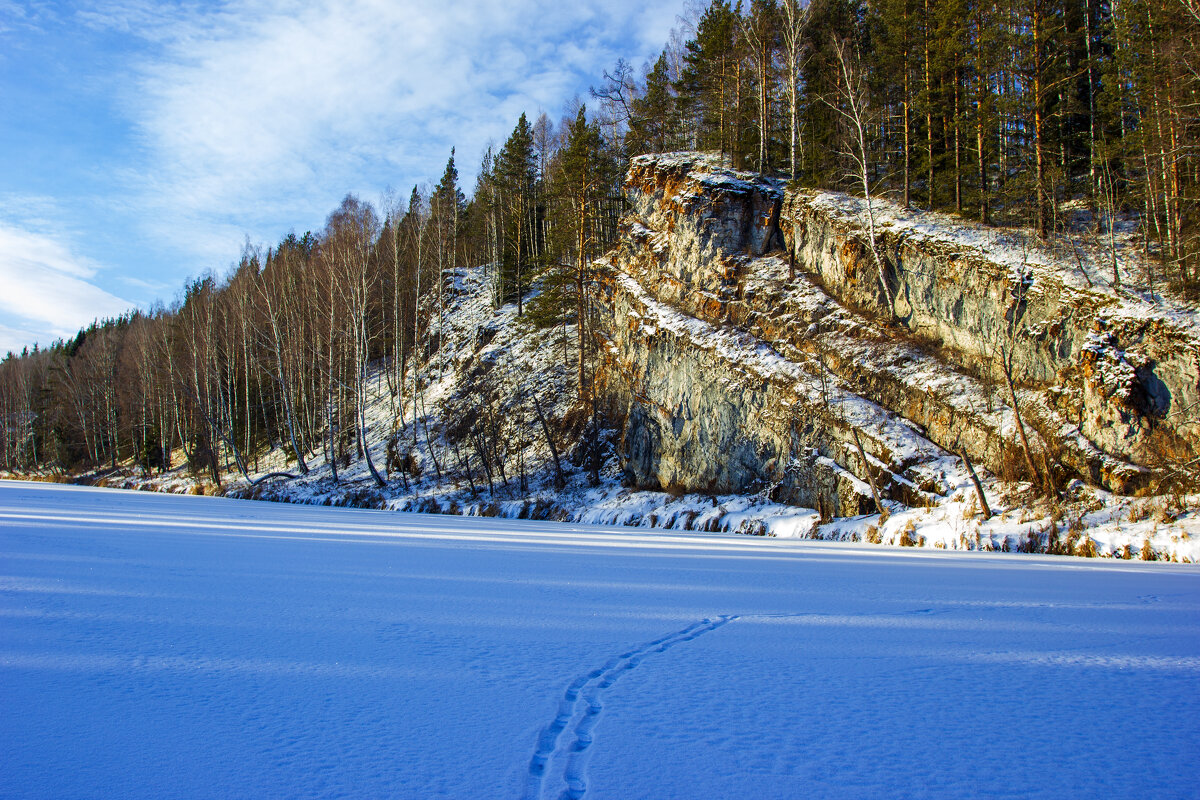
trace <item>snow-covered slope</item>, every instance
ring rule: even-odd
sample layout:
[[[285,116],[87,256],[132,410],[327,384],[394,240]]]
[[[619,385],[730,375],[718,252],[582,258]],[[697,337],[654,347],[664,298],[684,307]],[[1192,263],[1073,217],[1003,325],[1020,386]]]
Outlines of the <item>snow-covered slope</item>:
[[[1200,574],[1195,567],[873,548],[868,546],[268,505],[205,497],[178,497],[0,482],[0,797],[143,798],[296,797],[496,798],[1192,797],[1200,738]]]
[[[618,246],[594,266],[591,286],[598,358],[600,467],[592,480],[590,403],[577,397],[574,324],[537,328],[511,304],[495,308],[489,267],[462,269],[449,276],[446,309],[432,321],[431,340],[440,343],[394,398],[380,371],[369,381],[369,436],[377,464],[387,465],[388,486],[375,488],[361,458],[340,470],[338,483],[318,455],[307,478],[227,487],[237,495],[298,502],[830,539],[900,545],[1196,561],[1200,556],[1200,496],[1191,493],[1188,443],[1200,430],[1187,398],[1200,377],[1187,372],[1199,349],[1195,308],[1103,285],[1095,252],[1086,273],[1048,248],[940,216],[876,205],[881,248],[905,308],[881,314],[875,279],[863,279],[863,203],[848,196],[785,190],[778,182],[728,169],[717,157],[686,153],[635,159],[628,181],[630,207]],[[1023,371],[1013,379],[1016,408],[983,342],[1019,310],[1022,322],[1000,346]],[[985,518],[962,458],[964,451],[976,462],[993,518]],[[139,477],[116,483],[188,490],[195,479]],[[279,450],[258,461],[260,474],[286,466]],[[550,440],[558,451],[563,486],[558,488]],[[1163,391],[1171,397],[1162,415],[1151,401]],[[1026,459],[1016,409],[1032,443]],[[1099,344],[1088,326],[1101,326],[1110,338]],[[877,513],[872,480],[890,516]],[[1061,311],[1062,325],[1042,324]],[[1030,459],[1040,479],[1030,482]]]
[[[574,328],[536,331],[515,324],[515,305],[492,309],[489,272],[474,268],[459,272],[446,318],[444,360],[427,363],[420,377],[426,388],[414,447],[411,403],[403,405],[404,424],[400,424],[382,376],[372,377],[368,415],[377,464],[385,463],[386,441],[396,435],[400,451],[410,452],[415,474],[390,473],[388,489],[376,490],[362,458],[341,469],[337,484],[317,453],[310,456],[311,475],[291,481],[273,480],[251,488],[229,473],[223,491],[239,496],[317,505],[349,505],[407,511],[555,520],[707,532],[725,532],[936,548],[1000,551],[1041,551],[1200,562],[1200,516],[1197,497],[1126,498],[1095,488],[1075,486],[1070,501],[1033,500],[1026,484],[1005,482],[982,473],[994,517],[983,521],[968,477],[958,459],[934,452],[912,464],[923,486],[937,489],[922,506],[891,503],[892,515],[883,524],[876,512],[824,520],[815,509],[773,501],[768,490],[744,494],[671,492],[625,486],[616,429],[603,430],[606,454],[599,485],[593,487],[581,455],[561,430],[573,411],[572,371],[564,366],[562,339],[573,341]],[[443,437],[447,421],[470,411],[480,390],[493,395],[492,415],[511,423],[522,417],[526,486],[521,488],[517,453],[510,453],[507,483],[497,475],[490,491],[468,442],[458,450],[472,465],[471,479],[456,464],[454,450]],[[782,358],[732,333],[713,328],[660,304],[655,307],[665,334],[673,327],[700,337],[700,345],[747,349],[747,381]],[[106,485],[185,492],[214,489],[180,469],[165,476],[119,475],[101,480]],[[535,390],[556,432],[567,486],[556,490],[552,458],[528,403]],[[830,459],[823,464],[860,497],[870,497],[870,487]],[[258,476],[287,466],[282,450],[260,459]],[[878,422],[896,427],[898,435],[919,437],[897,417],[882,414]],[[443,469],[440,480],[428,456],[427,433],[431,436]],[[841,407],[869,409],[873,404],[847,394]],[[862,437],[868,448],[883,435],[873,430]],[[826,392],[843,391],[828,382]]]

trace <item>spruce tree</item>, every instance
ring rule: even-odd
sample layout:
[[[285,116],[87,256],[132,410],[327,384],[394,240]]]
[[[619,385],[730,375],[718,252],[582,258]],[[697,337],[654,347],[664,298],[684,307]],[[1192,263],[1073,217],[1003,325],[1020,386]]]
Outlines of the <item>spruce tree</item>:
[[[585,398],[586,382],[585,360],[587,315],[587,266],[599,243],[596,228],[596,207],[608,194],[608,186],[612,178],[612,160],[605,148],[605,144],[598,128],[587,121],[585,108],[581,106],[575,120],[568,129],[567,140],[562,152],[560,170],[560,192],[569,203],[570,213],[568,228],[573,233],[575,255],[574,264],[575,314],[578,333],[578,388],[581,400]]]

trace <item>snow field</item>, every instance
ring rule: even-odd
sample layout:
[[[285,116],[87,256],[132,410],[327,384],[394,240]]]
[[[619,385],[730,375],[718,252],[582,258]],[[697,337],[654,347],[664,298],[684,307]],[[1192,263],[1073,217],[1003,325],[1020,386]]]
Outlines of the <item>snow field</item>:
[[[1190,566],[874,548],[856,545],[320,508],[6,482],[0,484],[0,681],[0,797],[664,797],[1195,797],[1194,756],[1200,743],[1200,569]]]

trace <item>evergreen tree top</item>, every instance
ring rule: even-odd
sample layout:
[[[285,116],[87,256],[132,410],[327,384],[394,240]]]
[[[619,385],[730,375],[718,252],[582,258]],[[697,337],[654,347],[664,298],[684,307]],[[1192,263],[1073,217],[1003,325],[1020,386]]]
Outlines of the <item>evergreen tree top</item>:
[[[496,176],[501,184],[511,189],[522,191],[528,190],[535,183],[537,163],[531,127],[528,121],[526,114],[522,113],[515,128],[502,149],[496,161]]]
[[[461,211],[465,206],[465,197],[458,185],[458,173],[455,163],[455,150],[453,147],[442,177],[434,191],[431,200],[431,204],[436,210],[450,212],[456,207]]]

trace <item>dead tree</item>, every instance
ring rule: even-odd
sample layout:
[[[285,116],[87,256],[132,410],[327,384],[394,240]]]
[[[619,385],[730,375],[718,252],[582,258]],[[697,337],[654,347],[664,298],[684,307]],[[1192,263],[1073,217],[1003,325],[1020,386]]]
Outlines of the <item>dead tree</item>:
[[[863,463],[865,476],[866,475],[871,489],[874,502],[880,515],[880,524],[885,523],[891,514],[888,509],[883,503],[875,477],[862,444],[858,429],[852,426],[853,437],[858,454]]]
[[[1023,455],[1032,481],[1036,484],[1042,479],[1035,463],[1015,387],[1016,341],[1020,323],[1024,313],[1027,291],[1033,280],[1032,274],[1024,267],[1017,276],[1016,282],[1011,286],[1010,296],[1011,307],[1008,314],[1008,325],[1004,331],[999,332],[996,347],[996,354],[1002,376],[1006,386]]]

